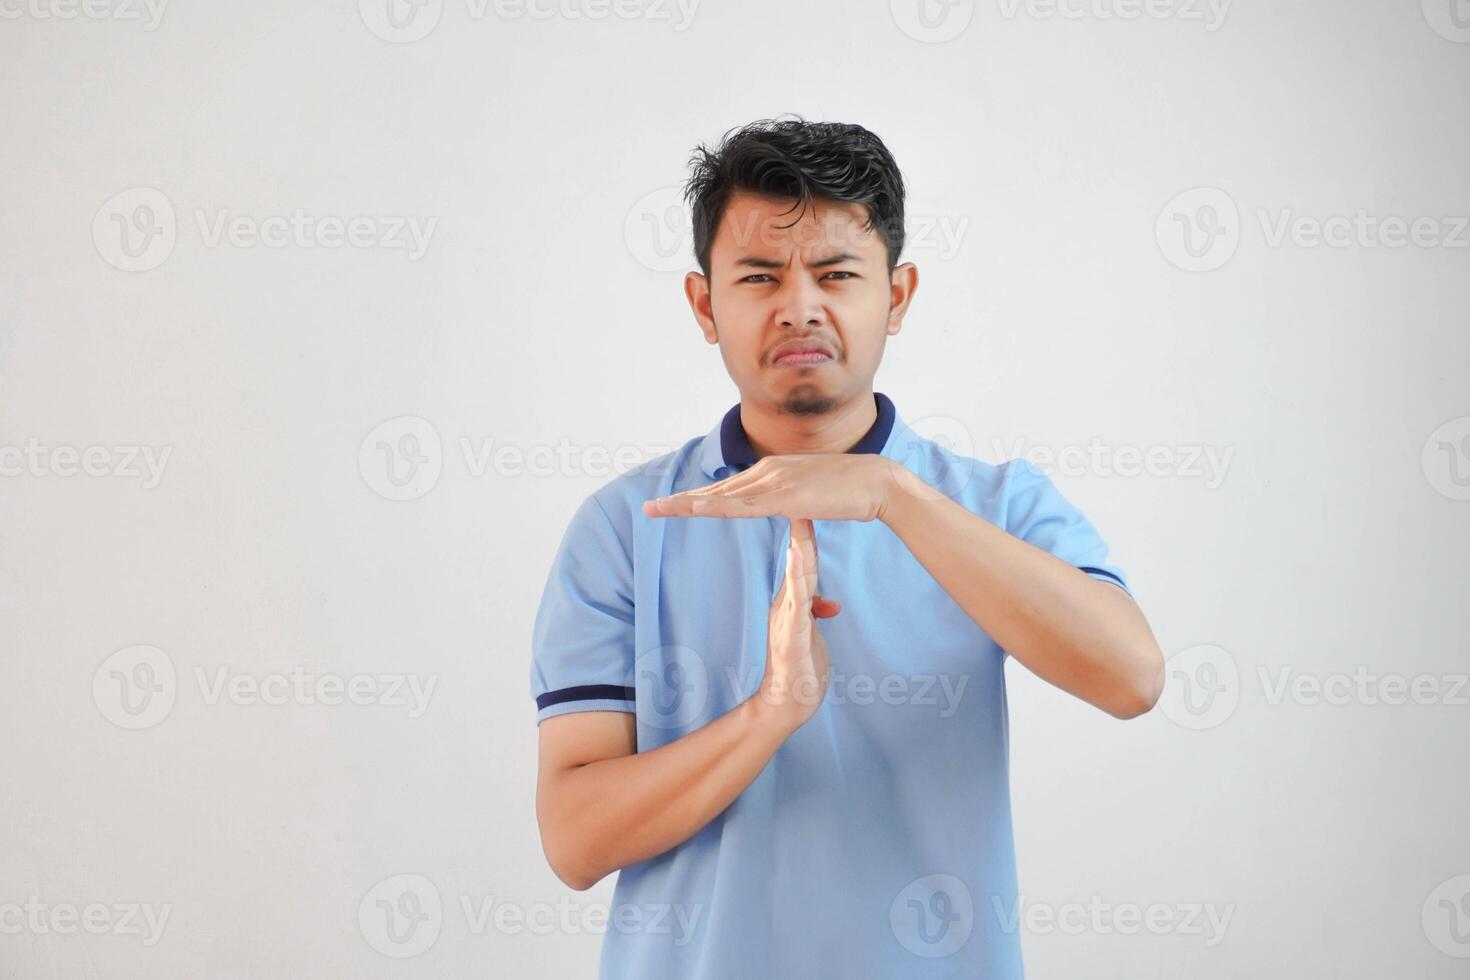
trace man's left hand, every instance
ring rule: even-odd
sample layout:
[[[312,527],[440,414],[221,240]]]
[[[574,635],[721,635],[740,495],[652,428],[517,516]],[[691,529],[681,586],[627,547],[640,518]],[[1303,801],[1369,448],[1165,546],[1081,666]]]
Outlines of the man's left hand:
[[[869,521],[882,518],[892,492],[899,486],[891,468],[899,464],[878,454],[824,453],[765,456],[746,470],[711,485],[644,502],[644,514],[651,517],[753,517],[784,516],[790,519]]]

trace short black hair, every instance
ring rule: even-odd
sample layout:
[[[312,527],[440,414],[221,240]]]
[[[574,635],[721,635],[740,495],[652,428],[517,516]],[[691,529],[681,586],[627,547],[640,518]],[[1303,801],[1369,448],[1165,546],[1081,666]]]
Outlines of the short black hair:
[[[886,244],[889,271],[897,264],[904,242],[904,186],[902,176],[889,150],[875,134],[856,124],[808,121],[798,116],[792,119],[762,119],[726,133],[714,151],[700,144],[689,161],[691,172],[683,193],[691,212],[695,258],[707,277],[712,242],[731,195],[740,190],[774,198],[795,199],[803,208],[791,222],[797,223],[815,197],[865,205],[868,216],[865,230],[876,228]]]

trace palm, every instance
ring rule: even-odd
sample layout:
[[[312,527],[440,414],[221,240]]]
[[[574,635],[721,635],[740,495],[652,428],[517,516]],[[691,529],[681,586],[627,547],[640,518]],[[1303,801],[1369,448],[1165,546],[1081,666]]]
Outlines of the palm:
[[[766,674],[761,691],[772,702],[790,711],[798,725],[815,713],[825,693],[830,675],[830,654],[815,619],[835,616],[840,608],[839,604],[816,594],[818,569],[814,531],[810,520],[798,519],[791,522],[791,541],[788,549],[786,575],[770,610]]]

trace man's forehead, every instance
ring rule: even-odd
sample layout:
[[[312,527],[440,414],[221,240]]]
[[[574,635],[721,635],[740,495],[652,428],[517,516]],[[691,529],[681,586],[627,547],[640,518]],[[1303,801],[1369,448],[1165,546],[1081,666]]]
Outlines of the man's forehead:
[[[807,202],[805,211],[795,199],[770,198],[746,192],[737,192],[729,200],[711,247],[733,261],[752,255],[769,255],[776,250],[786,252],[793,248],[808,252],[861,254],[872,249],[883,249],[883,243],[875,229],[868,228],[868,213],[865,205],[820,198]]]

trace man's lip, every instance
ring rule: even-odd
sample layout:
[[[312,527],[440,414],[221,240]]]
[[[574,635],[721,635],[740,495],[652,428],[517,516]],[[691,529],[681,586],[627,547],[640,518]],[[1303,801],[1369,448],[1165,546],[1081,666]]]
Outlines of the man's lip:
[[[789,352],[774,359],[773,364],[808,365],[822,363],[833,360],[832,356],[824,351],[816,350]]]

